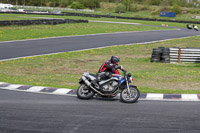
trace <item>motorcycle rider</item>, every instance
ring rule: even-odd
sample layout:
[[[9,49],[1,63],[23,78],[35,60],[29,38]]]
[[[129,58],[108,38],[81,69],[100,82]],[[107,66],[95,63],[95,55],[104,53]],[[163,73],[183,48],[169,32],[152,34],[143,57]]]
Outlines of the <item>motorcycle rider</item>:
[[[106,80],[104,79],[108,79],[112,77],[112,74],[116,74],[120,75],[117,69],[119,69],[123,70],[123,67],[118,65],[119,61],[120,63],[120,58],[116,56],[112,56],[110,59],[110,60],[107,61],[103,64],[102,65],[99,70],[98,73],[98,81],[102,80],[100,79]]]
[[[97,80],[93,80],[92,83],[96,88],[100,88],[99,87],[98,83],[102,80],[106,80],[111,78],[113,73],[114,74],[120,75],[117,69],[121,69],[123,72],[123,67],[118,65],[119,61],[120,63],[120,58],[116,56],[112,56],[110,59],[110,60],[107,61],[103,64],[102,65],[99,70],[97,74]]]

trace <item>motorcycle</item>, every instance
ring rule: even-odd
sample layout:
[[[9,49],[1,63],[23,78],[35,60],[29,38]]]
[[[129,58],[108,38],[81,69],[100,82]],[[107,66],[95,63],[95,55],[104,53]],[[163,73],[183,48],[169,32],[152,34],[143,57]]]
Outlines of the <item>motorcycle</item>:
[[[103,97],[111,97],[109,98],[116,97],[120,92],[120,98],[122,102],[129,103],[133,103],[137,101],[140,95],[140,91],[138,90],[137,86],[131,85],[128,84],[133,83],[133,78],[129,72],[127,75],[125,70],[122,70],[124,75],[124,76],[116,74],[112,74],[112,77],[109,79],[100,81],[99,83],[94,84],[93,80],[94,81],[97,81],[98,77],[97,75],[92,74],[88,72],[84,72],[82,76],[79,81],[80,86],[79,87],[77,91],[77,96],[78,98],[87,100],[92,98],[95,94],[97,94]]]

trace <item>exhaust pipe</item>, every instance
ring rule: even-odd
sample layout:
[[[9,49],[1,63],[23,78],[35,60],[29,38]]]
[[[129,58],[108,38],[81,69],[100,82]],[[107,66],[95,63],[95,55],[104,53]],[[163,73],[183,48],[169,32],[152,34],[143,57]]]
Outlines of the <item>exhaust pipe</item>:
[[[82,76],[83,81],[85,82],[87,86],[90,86],[91,84],[86,78],[85,76]]]

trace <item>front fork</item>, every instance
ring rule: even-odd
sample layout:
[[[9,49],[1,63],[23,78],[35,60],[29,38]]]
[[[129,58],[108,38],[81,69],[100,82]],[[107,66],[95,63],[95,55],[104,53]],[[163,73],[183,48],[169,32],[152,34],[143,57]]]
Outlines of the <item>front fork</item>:
[[[130,90],[128,81],[127,77],[125,77],[126,81],[127,88],[129,96],[130,94],[131,96],[131,91]]]

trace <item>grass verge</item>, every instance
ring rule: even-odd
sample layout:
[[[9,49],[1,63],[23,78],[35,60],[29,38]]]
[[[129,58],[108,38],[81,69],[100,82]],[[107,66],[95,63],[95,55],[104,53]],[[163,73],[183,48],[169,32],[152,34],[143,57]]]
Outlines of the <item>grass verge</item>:
[[[157,25],[161,26],[163,24],[170,26],[186,28],[186,24],[184,23],[165,22],[153,21],[134,20],[124,19],[107,18],[95,18],[89,17],[73,16],[63,16],[47,15],[40,15],[24,14],[0,14],[0,20],[18,20],[33,19],[37,19],[41,17],[41,18],[45,17],[50,18],[58,18],[71,19],[75,19],[92,20],[107,21],[122,22],[139,23],[149,25]],[[200,28],[200,25],[198,25],[199,26]]]
[[[60,54],[49,55],[36,57],[26,58],[16,60],[0,62],[0,81],[4,82],[20,84],[34,85],[54,87],[65,88],[70,88],[77,89],[78,85],[78,81],[81,76],[83,72],[88,71],[96,73],[98,69],[104,61],[108,60],[110,56],[115,55],[119,56],[121,60],[120,64],[124,66],[134,77],[134,84],[138,86],[142,94],[143,93],[200,93],[200,76],[199,78],[200,70],[200,64],[190,63],[165,64],[163,63],[150,63],[150,59],[153,48],[160,47],[199,47],[200,37],[191,37],[190,38],[180,39],[149,44],[117,46],[105,48],[89,50],[72,52],[68,52]]]
[[[130,25],[118,24],[98,23],[76,23],[74,24],[68,24],[48,25],[39,25],[19,26],[8,26],[0,27],[0,41],[1,41],[22,40],[27,39],[44,38],[61,36],[65,36],[82,35],[92,34],[103,33],[123,32],[126,31],[138,31],[157,30],[164,30],[168,28],[156,27],[148,26]]]

